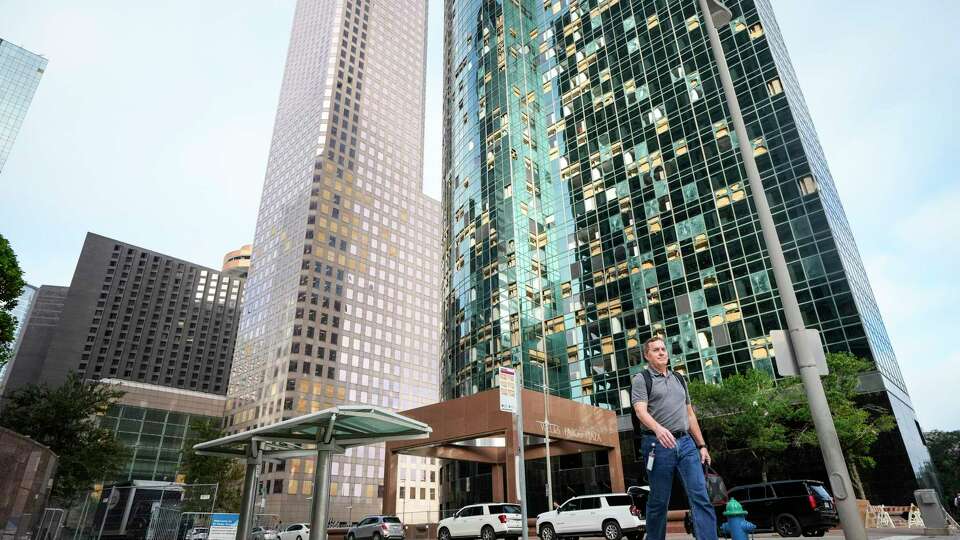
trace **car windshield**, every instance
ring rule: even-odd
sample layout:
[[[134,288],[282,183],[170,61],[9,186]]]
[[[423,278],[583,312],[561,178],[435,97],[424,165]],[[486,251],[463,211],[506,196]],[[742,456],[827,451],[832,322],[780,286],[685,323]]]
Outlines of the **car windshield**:
[[[818,484],[810,484],[809,487],[812,492],[821,500],[830,500],[831,498],[829,494],[823,486]]]
[[[397,517],[389,516],[383,518],[383,522],[388,523],[401,523],[400,519]]]

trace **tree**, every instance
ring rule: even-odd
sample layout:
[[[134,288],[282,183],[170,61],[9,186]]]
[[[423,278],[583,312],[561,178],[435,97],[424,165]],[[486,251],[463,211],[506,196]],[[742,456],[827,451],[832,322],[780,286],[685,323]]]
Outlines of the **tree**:
[[[873,368],[873,364],[869,361],[844,352],[827,354],[827,361],[830,374],[822,378],[824,388],[840,443],[850,474],[853,486],[859,498],[867,498],[858,471],[872,468],[877,464],[870,454],[881,433],[891,430],[895,427],[895,419],[888,411],[879,407],[862,406],[857,401],[860,374]],[[800,410],[805,414],[804,422],[811,427],[801,434],[802,441],[806,444],[820,446],[807,406]]]
[[[960,430],[954,431],[944,431],[934,430],[924,435],[931,458],[936,469],[946,498],[950,501],[960,492]]]
[[[796,404],[800,396],[796,379],[787,379],[778,383],[765,371],[751,370],[744,374],[738,374],[725,378],[721,384],[695,382],[690,385],[690,395],[701,419],[701,426],[715,453],[728,468],[733,465],[732,461],[749,467],[748,460],[743,459],[744,454],[759,467],[762,480],[767,481],[771,463],[776,461],[791,446],[797,447],[800,443],[797,430],[791,429],[796,415]]]
[[[22,293],[25,284],[22,275],[16,256],[8,240],[0,234],[0,368],[8,361],[15,336],[17,323],[10,311],[17,306],[19,297]]]
[[[9,395],[0,414],[0,425],[26,436],[50,448],[58,457],[58,467],[51,494],[54,500],[67,504],[74,501],[98,481],[116,474],[127,461],[129,452],[123,444],[115,439],[110,431],[99,426],[97,415],[104,414],[124,393],[102,383],[84,383],[75,373],[71,373],[64,384],[55,388],[42,384],[24,386]]]
[[[230,512],[238,512],[241,505],[243,480],[245,472],[245,467],[241,462],[227,458],[199,455],[192,449],[195,444],[219,438],[225,435],[211,420],[194,420],[191,424],[182,460],[182,471],[188,484],[218,484],[216,507],[219,511]]]

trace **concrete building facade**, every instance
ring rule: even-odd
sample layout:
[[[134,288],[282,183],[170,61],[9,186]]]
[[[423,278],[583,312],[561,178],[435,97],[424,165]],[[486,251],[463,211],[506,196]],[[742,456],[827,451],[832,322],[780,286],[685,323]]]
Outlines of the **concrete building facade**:
[[[68,287],[44,285],[36,289],[32,304],[22,326],[18,331],[19,335],[17,349],[5,368],[4,377],[0,384],[0,394],[4,395],[24,385],[40,381],[47,353],[56,333],[69,289]]]
[[[227,430],[238,432],[340,404],[365,403],[400,410],[434,402],[437,398],[437,363],[440,223],[438,202],[421,193],[426,29],[425,0],[302,0],[297,3],[254,241],[250,272],[227,403]],[[383,445],[358,448],[333,459],[330,518],[340,522],[380,511],[383,494]],[[265,512],[278,513],[285,522],[308,519],[314,460],[293,459],[281,464],[267,464],[260,478],[266,495]],[[427,510],[436,507],[436,461],[410,457],[399,465],[407,496],[402,504],[407,522],[428,519]]]
[[[71,370],[85,379],[120,379],[222,395],[226,393],[244,280],[221,276],[219,271],[88,232],[85,240],[70,287],[40,287],[25,331],[23,341],[11,367],[6,392],[30,382],[43,382],[54,386],[63,382]]]
[[[231,277],[246,278],[249,270],[252,251],[252,245],[247,244],[236,250],[229,251],[224,257],[223,260],[222,274]]]

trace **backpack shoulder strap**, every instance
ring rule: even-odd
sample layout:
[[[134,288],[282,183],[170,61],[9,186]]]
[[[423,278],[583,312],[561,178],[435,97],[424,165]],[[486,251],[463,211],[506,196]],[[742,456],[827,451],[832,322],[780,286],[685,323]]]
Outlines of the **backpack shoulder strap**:
[[[646,393],[648,401],[649,402],[651,396],[652,390],[652,383],[653,385],[652,377],[648,370],[645,367],[641,373],[645,381]]]
[[[674,376],[678,379],[685,392],[685,396],[687,397],[689,396],[688,391],[687,384],[685,378],[675,371],[673,371]]]

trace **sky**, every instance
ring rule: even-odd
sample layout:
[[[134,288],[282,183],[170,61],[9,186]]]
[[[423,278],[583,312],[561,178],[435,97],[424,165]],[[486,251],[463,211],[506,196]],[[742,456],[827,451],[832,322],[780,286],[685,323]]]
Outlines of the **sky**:
[[[48,57],[49,64],[0,180],[0,232],[11,241],[30,284],[68,285],[87,230],[211,267],[220,267],[223,254],[252,240],[294,6],[293,0],[172,0],[164,2],[37,0],[0,0],[0,37]],[[960,261],[960,152],[953,141],[957,132],[960,40],[952,23],[960,18],[960,1],[919,0],[908,5],[890,0],[772,0],[778,19],[923,429],[960,429],[960,349],[954,340],[959,320],[960,292],[954,280]],[[440,195],[442,48],[442,1],[430,0],[424,190],[437,199]]]

